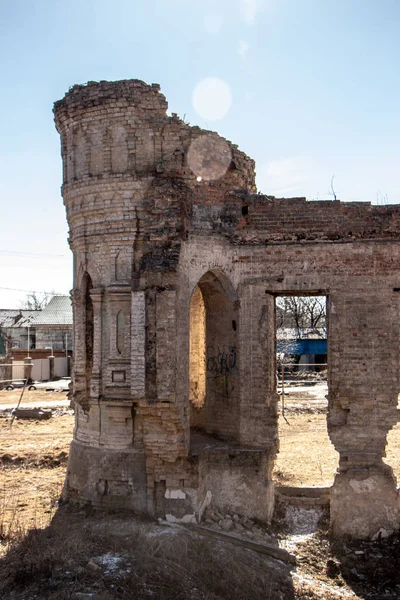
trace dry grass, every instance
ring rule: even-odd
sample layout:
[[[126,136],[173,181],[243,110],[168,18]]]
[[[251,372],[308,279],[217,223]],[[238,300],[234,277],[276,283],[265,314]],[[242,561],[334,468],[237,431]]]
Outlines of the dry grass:
[[[0,510],[2,526],[7,528],[11,522],[20,523],[23,529],[45,525],[54,512],[55,504],[63,485],[69,445],[72,435],[74,419],[73,414],[54,417],[47,421],[31,421],[15,420],[12,428],[9,427],[9,418],[0,417]],[[280,448],[273,475],[280,484],[308,486],[331,485],[338,462],[338,456],[327,436],[326,416],[322,414],[288,414],[289,426],[281,416],[279,420]],[[400,423],[389,433],[386,462],[392,466],[396,475],[400,481]],[[59,393],[46,393],[46,398],[51,400],[60,397]]]
[[[280,450],[274,467],[274,476],[281,485],[306,486],[330,486],[333,482],[334,474],[338,464],[338,455],[328,437],[325,414],[287,414],[288,423],[280,415],[279,420],[279,428]]]
[[[60,391],[50,392],[40,389],[29,391],[27,388],[24,392],[22,400],[23,403],[28,403],[39,406],[45,402],[53,401],[60,401],[67,400],[67,393]],[[17,388],[9,391],[5,390],[0,390],[0,405],[9,404],[13,404],[16,406],[21,396],[22,388]],[[52,386],[50,382],[48,386]]]
[[[325,414],[286,414],[289,425],[280,415],[279,420],[279,428],[280,450],[274,467],[274,476],[281,485],[306,486],[329,486],[333,483],[334,475],[338,465],[338,455],[329,439]],[[400,424],[397,424],[389,433],[387,439],[386,455],[385,462],[391,466],[398,481],[400,481]]]
[[[160,600],[205,600],[232,599],[277,600],[294,598],[289,567],[280,563],[236,547],[198,536],[182,528],[161,527],[153,523],[120,516],[91,515],[71,513],[64,509],[59,511],[49,527],[41,531],[35,530],[11,547],[6,558],[0,561],[0,598],[20,600],[27,598],[56,598],[60,600],[79,598],[78,594],[91,593],[96,600],[156,598]],[[115,570],[111,567],[117,560],[119,565]]]
[[[240,600],[311,600],[347,597],[351,589],[341,580],[342,589],[320,576],[324,571],[327,559],[326,548],[322,547],[319,555],[304,548],[299,576],[293,577],[287,566],[246,550],[212,540],[195,537],[183,529],[179,532],[124,516],[94,515],[57,510],[56,501],[63,485],[69,443],[72,436],[73,415],[64,415],[37,422],[15,420],[12,430],[6,417],[0,418],[0,455],[2,462],[0,473],[0,551],[4,554],[0,561],[0,599],[16,600],[56,598],[60,600],[82,600],[88,592],[93,600],[156,598],[162,600],[215,600],[219,599]],[[320,414],[292,414],[288,416],[290,426],[280,419],[281,450],[276,469],[284,483],[299,485],[328,485],[336,466],[336,454],[327,437],[325,416]],[[396,427],[389,436],[389,460],[397,459],[400,436],[400,428]],[[107,571],[107,552],[121,559],[119,572]],[[301,572],[305,564],[314,565],[308,570]]]
[[[48,524],[54,513],[64,480],[69,447],[72,436],[74,417],[69,414],[52,418],[47,421],[32,421],[16,420],[10,428],[10,417],[0,416],[0,535],[4,541],[11,539],[20,532],[24,532],[31,528],[42,527]],[[39,392],[46,400],[65,399],[67,394]],[[13,401],[10,396],[19,397],[20,390],[10,392],[0,392],[1,400]],[[33,395],[37,392],[29,392]]]

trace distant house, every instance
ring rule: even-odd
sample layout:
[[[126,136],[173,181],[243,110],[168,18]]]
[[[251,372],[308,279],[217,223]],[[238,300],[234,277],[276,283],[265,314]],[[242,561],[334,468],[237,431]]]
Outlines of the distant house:
[[[0,349],[5,353],[15,353],[19,350],[33,350],[48,349],[63,351],[72,351],[72,331],[73,327],[72,304],[69,296],[53,296],[44,309],[40,310],[30,310],[4,309],[0,310]]]
[[[35,310],[7,309],[0,309],[0,353],[8,354],[14,349],[28,349],[28,338],[29,336],[29,348],[35,348],[35,338],[33,328],[28,335],[28,324],[31,328],[32,319],[41,311]]]
[[[26,357],[30,358],[32,363],[31,378],[37,381],[46,381],[55,377],[65,377],[70,375],[73,343],[72,330],[73,324],[71,300],[69,296],[54,296],[43,310],[30,310],[4,309],[0,311],[0,380],[22,381],[26,376]],[[12,368],[6,372],[1,364],[7,362],[12,364]]]
[[[43,310],[37,312],[30,324],[35,331],[35,349],[72,350],[72,339],[73,317],[71,300],[69,296],[54,296]]]

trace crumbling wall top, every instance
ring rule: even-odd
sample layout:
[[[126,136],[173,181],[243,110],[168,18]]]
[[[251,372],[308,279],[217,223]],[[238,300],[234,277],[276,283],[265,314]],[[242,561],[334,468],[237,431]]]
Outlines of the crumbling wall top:
[[[168,106],[165,96],[160,92],[160,84],[147,84],[139,79],[112,81],[91,81],[84,85],[78,84],[70,88],[63,99],[55,102],[53,111],[55,115],[56,126],[58,127],[62,117],[72,118],[83,110],[110,105],[135,105],[142,118],[149,114],[153,119],[156,114],[160,117],[165,117]]]
[[[215,186],[221,190],[244,189],[255,191],[254,162],[234,144],[215,133],[196,126],[191,126],[175,114],[167,115],[168,104],[158,84],[147,84],[139,80],[123,80],[114,82],[102,81],[72,86],[64,98],[54,103],[55,126],[61,136],[64,171],[64,185],[72,185],[101,178],[102,182],[122,177],[127,178],[145,174],[162,178],[166,177],[184,179],[189,186],[201,182]]]

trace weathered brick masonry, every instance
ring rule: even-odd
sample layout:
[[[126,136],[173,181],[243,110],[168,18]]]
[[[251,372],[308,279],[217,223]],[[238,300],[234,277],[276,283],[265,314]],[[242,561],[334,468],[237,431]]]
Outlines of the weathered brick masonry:
[[[383,463],[387,433],[397,420],[397,397],[399,390],[400,206],[373,207],[366,203],[306,202],[304,198],[280,199],[255,194],[254,162],[224,139],[166,114],[167,104],[158,87],[134,80],[76,85],[54,107],[56,126],[61,136],[64,181],[62,190],[70,229],[70,242],[74,255],[74,369],[73,394],[78,409],[64,493],[66,499],[102,507],[122,507],[175,519],[199,519],[207,503],[269,521],[274,506],[273,463],[278,448],[275,361],[275,295],[319,293],[329,296],[329,434],[341,458],[332,491],[331,520],[333,533],[366,538],[381,528],[398,530],[400,520],[399,499],[392,470]]]

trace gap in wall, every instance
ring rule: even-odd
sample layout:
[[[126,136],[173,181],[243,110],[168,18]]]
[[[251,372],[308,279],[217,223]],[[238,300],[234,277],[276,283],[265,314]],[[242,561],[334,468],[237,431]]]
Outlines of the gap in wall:
[[[399,485],[400,479],[400,422],[397,422],[392,429],[388,432],[386,440],[385,456],[383,457],[383,461],[392,468],[397,481],[397,485]],[[398,401],[398,409],[400,409],[400,401]]]
[[[279,432],[280,448],[274,468],[274,478],[279,485],[310,487],[311,486],[331,486],[338,463],[338,454],[330,441],[327,429],[328,391],[328,334],[327,297],[314,295],[276,296],[276,341],[277,363],[277,390],[281,397],[279,415]]]

